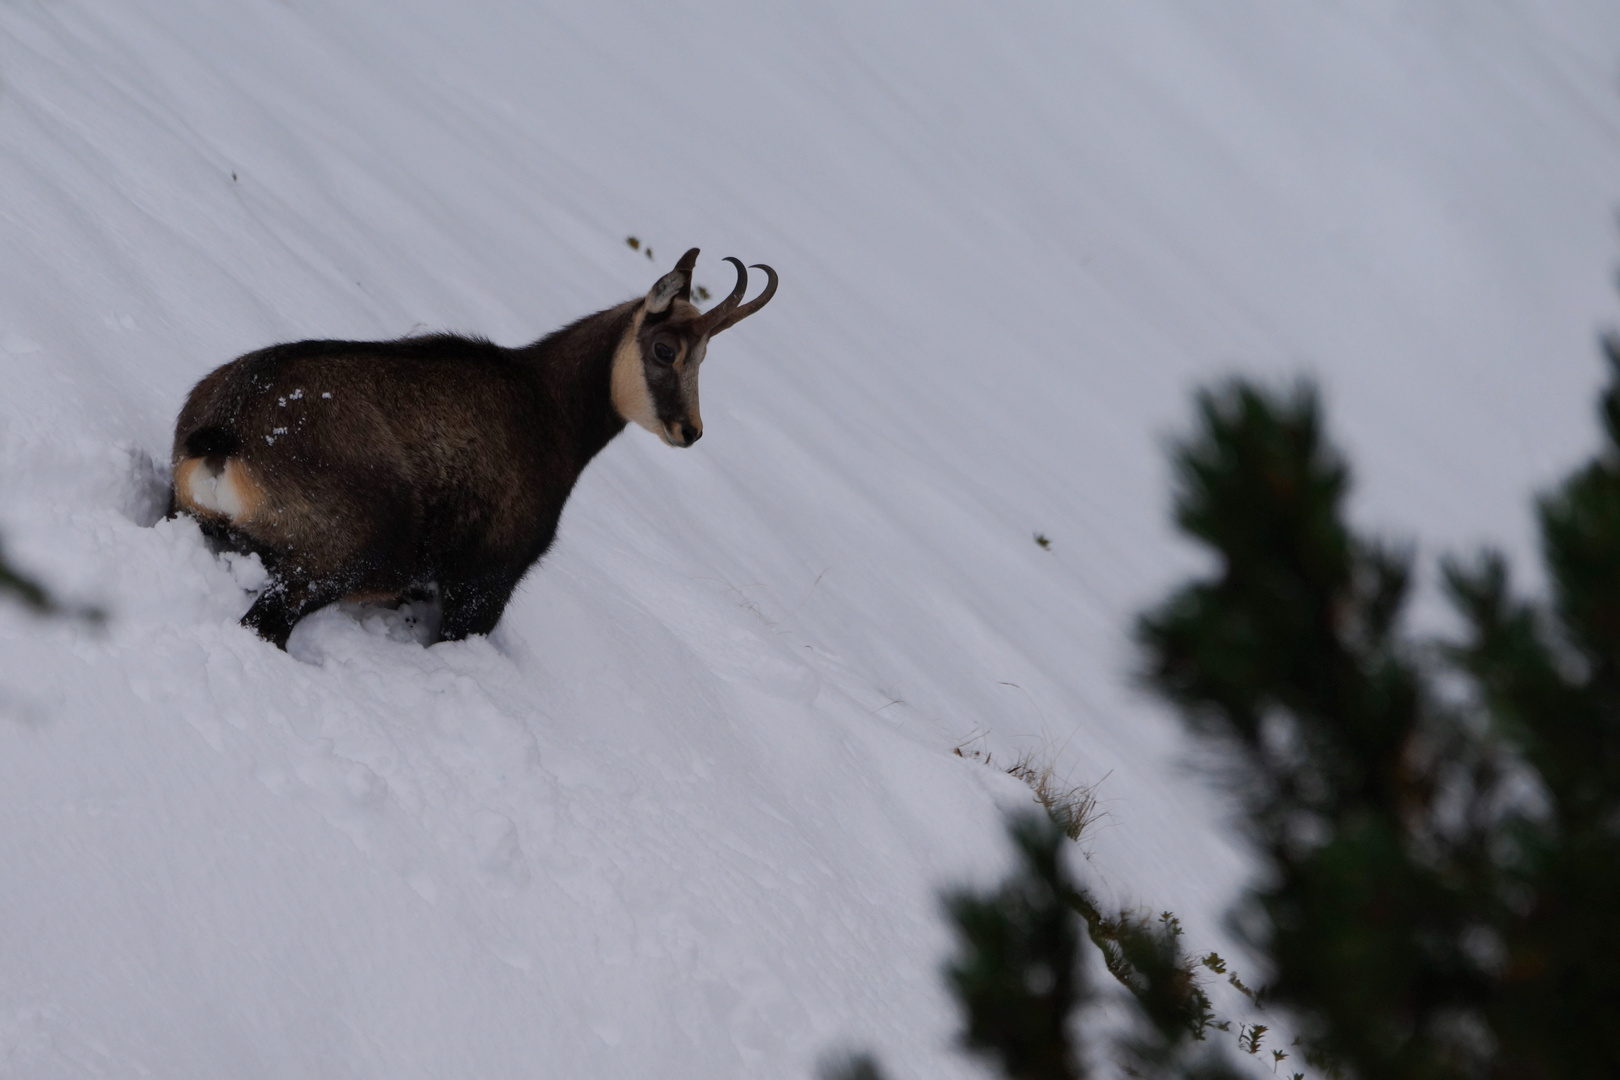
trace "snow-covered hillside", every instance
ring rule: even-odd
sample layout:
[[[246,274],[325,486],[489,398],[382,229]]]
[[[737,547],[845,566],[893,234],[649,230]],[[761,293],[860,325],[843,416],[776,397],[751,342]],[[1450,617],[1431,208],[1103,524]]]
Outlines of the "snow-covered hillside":
[[[1614,207],[1620,200],[1620,7],[1603,0],[1368,0],[1312,4],[1152,0],[1011,6],[935,3],[541,5],[433,0],[0,0],[0,539],[58,590],[110,608],[106,632],[0,609],[0,1074],[22,1077],[804,1077],[831,1047],[871,1045],[903,1076],[970,1076],[936,972],[949,943],[934,897],[942,884],[992,880],[1006,865],[997,810],[1028,798],[1019,783],[951,751],[970,739],[997,762],[1048,751],[1076,781],[1098,781],[1109,819],[1089,837],[1086,873],[1111,896],[1178,910],[1193,945],[1226,945],[1219,919],[1245,874],[1215,798],[1186,774],[1176,725],[1130,683],[1132,613],[1200,563],[1168,530],[1162,440],[1185,424],[1189,388],[1228,370],[1317,373],[1358,470],[1361,519],[1446,548],[1491,539],[1530,554],[1528,496],[1591,445],[1596,329],[1613,318]],[[726,254],[775,265],[782,289],[768,309],[716,341],[704,369],[704,441],[679,453],[632,428],[588,469],[547,561],[529,577],[493,638],[421,649],[383,612],[330,609],[301,626],[284,655],[239,628],[256,567],[210,555],[192,523],[158,520],[173,416],[190,385],[224,359],[277,340],[463,329],[513,345],[644,290],[690,244],[704,248],[698,282],[727,288]]]

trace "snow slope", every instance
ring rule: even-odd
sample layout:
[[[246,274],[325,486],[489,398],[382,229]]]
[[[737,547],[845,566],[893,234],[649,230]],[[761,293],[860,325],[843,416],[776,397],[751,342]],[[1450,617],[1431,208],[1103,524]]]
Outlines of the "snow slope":
[[[1598,0],[1367,0],[1306,5],[1178,0],[1012,6],[885,3],[537,6],[416,0],[0,0],[0,537],[57,588],[112,610],[107,632],[0,612],[0,1074],[24,1077],[805,1076],[829,1047],[871,1044],[904,1075],[966,1075],[936,971],[949,942],[933,899],[942,883],[992,880],[1005,866],[997,810],[1025,799],[1018,783],[950,751],[968,739],[1000,763],[1045,748],[1079,781],[1100,781],[1110,820],[1089,839],[1089,874],[1110,895],[1179,911],[1194,945],[1223,942],[1219,917],[1245,874],[1215,799],[1185,775],[1174,723],[1131,687],[1130,617],[1200,562],[1168,532],[1162,439],[1185,424],[1188,389],[1228,369],[1317,373],[1356,464],[1361,518],[1445,548],[1494,538],[1523,560],[1532,549],[1527,497],[1591,445],[1596,328],[1614,317],[1612,208],[1620,195],[1620,9]],[[514,345],[644,289],[691,243],[704,247],[699,282],[724,290],[723,254],[774,264],[783,286],[769,309],[717,341],[704,371],[705,440],[680,454],[630,430],[587,470],[552,549],[492,638],[422,649],[384,612],[324,611],[280,654],[238,628],[256,567],[210,556],[191,523],[157,520],[172,417],[189,386],[220,361],[272,341],[462,328]]]

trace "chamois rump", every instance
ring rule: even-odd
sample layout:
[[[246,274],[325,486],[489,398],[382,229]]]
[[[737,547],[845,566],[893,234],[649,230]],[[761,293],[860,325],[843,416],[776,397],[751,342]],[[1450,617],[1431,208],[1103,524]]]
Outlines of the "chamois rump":
[[[587,316],[523,348],[505,348],[477,338],[440,334],[382,342],[312,340],[271,346],[224,364],[195,385],[179,415],[172,452],[174,511],[187,511],[223,548],[260,554],[271,576],[241,623],[284,650],[297,621],[334,600],[395,601],[436,584],[441,608],[440,638],[454,640],[493,630],[519,580],[552,544],[564,504],[586,464],[632,420],[675,447],[690,447],[702,434],[697,378],[710,338],[762,308],[774,295],[778,276],[766,265],[767,287],[746,305],[747,269],[736,258],[737,284],[726,298],[705,314],[691,302],[694,247],[642,297]]]

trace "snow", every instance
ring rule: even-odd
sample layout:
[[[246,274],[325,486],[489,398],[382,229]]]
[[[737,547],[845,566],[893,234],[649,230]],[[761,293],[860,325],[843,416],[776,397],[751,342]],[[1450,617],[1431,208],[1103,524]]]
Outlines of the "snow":
[[[1218,799],[1191,777],[1175,722],[1132,683],[1131,617],[1203,561],[1169,531],[1163,440],[1186,425],[1189,389],[1226,371],[1316,374],[1358,473],[1358,518],[1439,552],[1495,540],[1525,565],[1534,548],[1528,497],[1594,445],[1595,331],[1614,319],[1612,210],[1620,193],[1620,8],[1593,0],[1202,4],[1189,0],[988,8],[964,3],[571,7],[359,0],[0,2],[0,539],[60,592],[109,609],[106,629],[0,611],[0,1074],[20,1076],[806,1076],[829,1049],[870,1045],[902,1076],[978,1074],[949,1048],[955,1022],[937,974],[950,941],[935,898],[942,885],[991,881],[1007,866],[998,810],[1027,800],[1020,784],[952,749],[1052,753],[1075,781],[1097,782],[1109,819],[1088,837],[1084,871],[1109,897],[1178,911],[1192,946],[1230,948],[1220,917],[1248,872]],[[421,648],[403,615],[356,607],[320,612],[281,654],[235,625],[263,578],[256,561],[212,556],[188,520],[160,521],[173,418],[189,386],[219,362],[274,341],[460,329],[514,345],[645,289],[696,243],[699,282],[722,295],[728,254],[775,266],[783,284],[769,308],[715,340],[704,369],[705,439],[678,452],[631,428],[588,469],[556,541],[491,638]]]

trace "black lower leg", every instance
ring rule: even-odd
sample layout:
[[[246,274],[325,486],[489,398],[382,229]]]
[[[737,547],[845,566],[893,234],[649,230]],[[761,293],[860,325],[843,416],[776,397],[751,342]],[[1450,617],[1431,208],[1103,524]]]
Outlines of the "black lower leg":
[[[262,638],[285,651],[293,627],[301,616],[296,604],[289,601],[286,591],[274,584],[261,594],[241,620],[242,625],[254,631]]]
[[[461,640],[471,634],[489,634],[495,628],[516,585],[516,579],[506,573],[459,581],[441,581],[441,605],[442,617],[440,633],[441,640]]]
[[[338,583],[326,583],[324,587],[313,583],[278,578],[273,580],[241,619],[241,624],[284,651],[293,628],[305,616],[339,598],[344,590]]]

